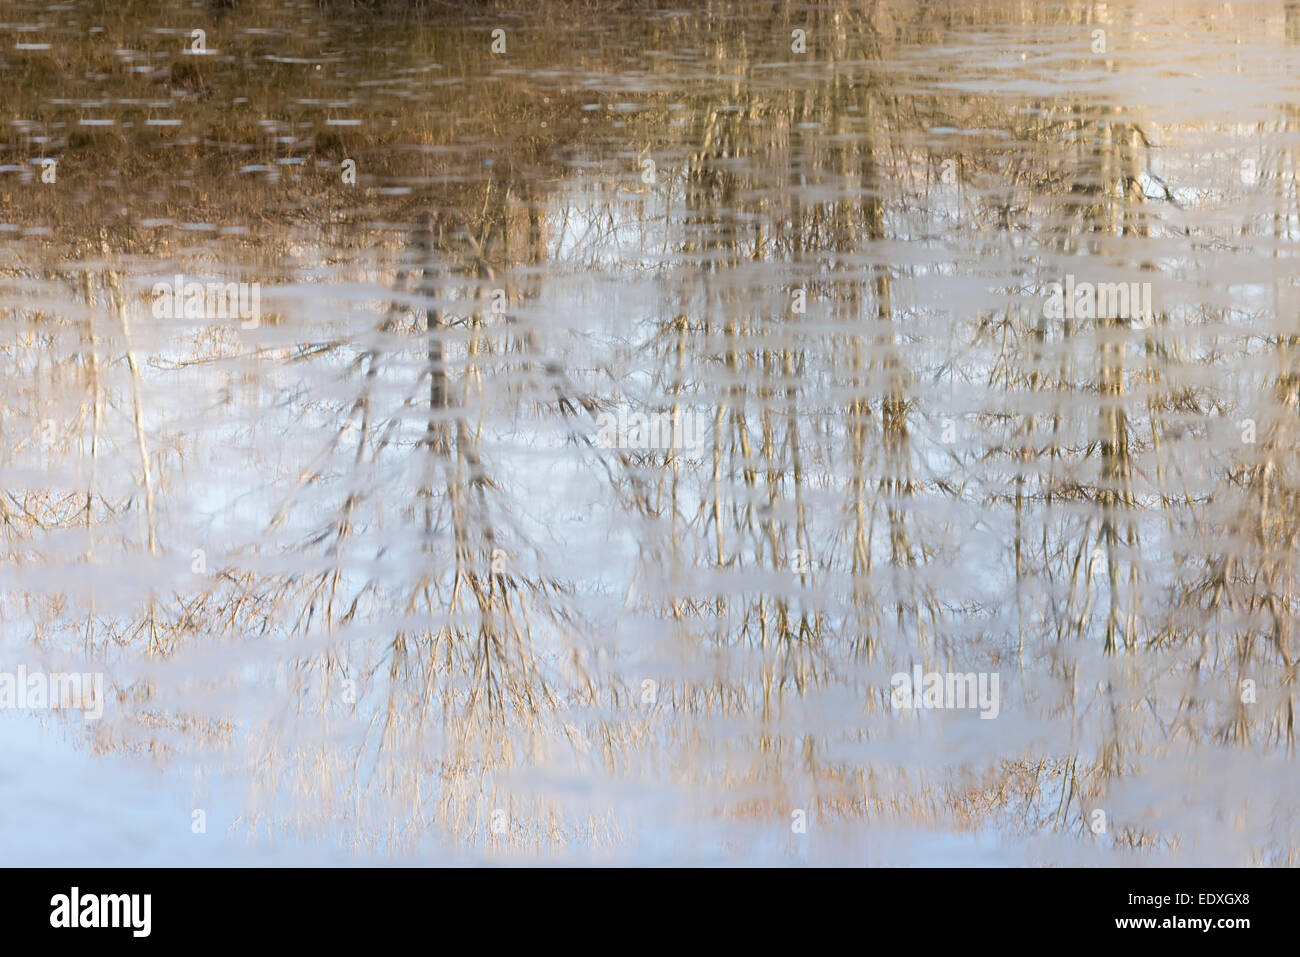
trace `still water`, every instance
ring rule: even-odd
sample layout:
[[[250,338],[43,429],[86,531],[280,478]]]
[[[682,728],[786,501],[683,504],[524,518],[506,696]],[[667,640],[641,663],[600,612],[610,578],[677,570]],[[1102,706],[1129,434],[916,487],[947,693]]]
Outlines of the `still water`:
[[[0,233],[0,853],[12,863],[562,860],[661,863],[1296,865],[1300,848],[1294,727],[1300,521],[1300,2],[873,2],[488,5],[91,2],[5,4],[0,31]],[[84,721],[95,682],[56,693],[66,674],[102,676],[102,718]],[[44,680],[45,704],[3,683],[21,669]]]

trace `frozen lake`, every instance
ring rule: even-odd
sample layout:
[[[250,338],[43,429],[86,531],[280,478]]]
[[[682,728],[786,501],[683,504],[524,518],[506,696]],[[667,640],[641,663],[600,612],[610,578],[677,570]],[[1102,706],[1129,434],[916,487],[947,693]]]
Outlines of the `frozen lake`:
[[[1300,476],[1300,2],[957,3],[688,4],[592,16],[579,10],[388,13],[281,1],[143,15],[139,4],[8,4],[0,48],[11,118],[0,141],[0,858],[17,865],[430,863],[1296,865],[1300,848],[1294,732]]]

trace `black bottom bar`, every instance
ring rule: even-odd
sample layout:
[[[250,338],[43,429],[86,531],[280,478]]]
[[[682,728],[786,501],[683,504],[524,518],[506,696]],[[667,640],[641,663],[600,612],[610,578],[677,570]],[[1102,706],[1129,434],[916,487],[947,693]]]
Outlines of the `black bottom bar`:
[[[1075,942],[1103,939],[1143,946],[1203,940],[1230,947],[1289,932],[1297,887],[1291,870],[1162,869],[1086,870],[703,870],[493,869],[196,869],[12,870],[0,872],[4,890],[0,912],[7,942],[122,943],[201,941],[205,944],[379,945],[415,933],[432,947],[464,946],[465,938],[491,946],[573,941],[616,946],[637,941],[682,944],[685,931],[694,945],[710,940],[772,948],[782,928],[806,942],[847,937],[868,946],[898,938],[945,947],[955,942]]]

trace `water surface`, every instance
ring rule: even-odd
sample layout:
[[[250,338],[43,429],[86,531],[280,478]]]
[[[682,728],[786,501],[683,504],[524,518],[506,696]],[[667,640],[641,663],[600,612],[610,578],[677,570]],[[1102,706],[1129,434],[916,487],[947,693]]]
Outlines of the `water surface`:
[[[9,3],[0,28],[0,77],[11,116],[0,145],[0,670],[103,673],[106,715],[5,715],[0,849],[26,863],[544,859],[577,862],[903,864],[1295,864],[1299,845],[1294,730],[1300,471],[1300,296],[1297,289],[1300,3],[794,3],[409,10],[277,2],[263,4]],[[899,707],[893,680],[919,672],[998,677],[996,709]],[[176,278],[256,288],[258,313],[158,307]],[[154,808],[138,806],[139,775],[155,782]]]

